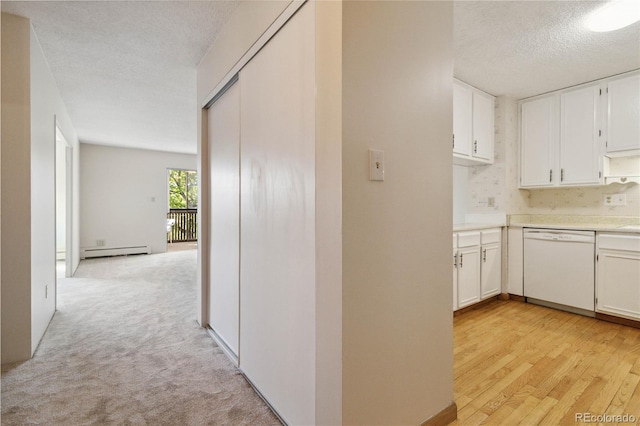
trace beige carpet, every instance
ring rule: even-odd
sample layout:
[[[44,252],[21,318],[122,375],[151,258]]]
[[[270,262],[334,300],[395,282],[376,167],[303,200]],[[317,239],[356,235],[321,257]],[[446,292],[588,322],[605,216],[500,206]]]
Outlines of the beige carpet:
[[[196,286],[196,250],[160,254],[87,260],[82,262],[75,278],[61,279],[58,291],[58,310],[33,359],[28,362],[2,367],[2,425],[230,425],[279,425],[279,421],[195,320]]]

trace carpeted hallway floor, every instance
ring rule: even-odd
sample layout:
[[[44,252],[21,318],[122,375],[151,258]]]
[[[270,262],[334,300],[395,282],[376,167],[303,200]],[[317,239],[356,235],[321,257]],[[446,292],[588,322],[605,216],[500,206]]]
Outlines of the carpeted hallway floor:
[[[2,366],[2,425],[106,425],[280,425],[278,420],[207,334],[195,321],[196,283],[196,250],[188,250],[159,254],[86,260],[82,262],[74,278],[60,279],[58,293],[58,310],[33,359],[24,363]]]

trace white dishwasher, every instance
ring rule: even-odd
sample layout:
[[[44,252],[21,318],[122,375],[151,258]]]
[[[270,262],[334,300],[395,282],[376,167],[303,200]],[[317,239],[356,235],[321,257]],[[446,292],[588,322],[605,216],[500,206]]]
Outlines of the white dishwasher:
[[[593,315],[595,308],[595,233],[591,231],[580,231],[526,228],[523,235],[524,241],[524,295],[529,302],[539,303],[588,315]]]

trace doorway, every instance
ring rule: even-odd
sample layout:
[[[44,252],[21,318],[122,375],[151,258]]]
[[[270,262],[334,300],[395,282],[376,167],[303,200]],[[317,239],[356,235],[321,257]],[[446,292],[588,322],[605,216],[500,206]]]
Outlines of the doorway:
[[[55,216],[56,228],[56,278],[71,277],[73,272],[71,251],[72,243],[72,161],[72,149],[56,122],[55,157],[55,198],[56,212]]]
[[[184,250],[193,249],[197,248],[197,220],[198,198],[197,171],[193,170],[177,169],[167,169],[168,195],[167,232],[167,251]]]

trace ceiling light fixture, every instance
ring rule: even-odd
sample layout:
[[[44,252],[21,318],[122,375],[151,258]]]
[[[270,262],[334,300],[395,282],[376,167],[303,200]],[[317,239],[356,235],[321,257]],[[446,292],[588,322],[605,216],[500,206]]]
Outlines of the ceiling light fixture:
[[[589,15],[585,23],[588,29],[595,32],[604,32],[613,31],[630,25],[640,20],[640,1],[636,0],[613,0]]]
[[[599,32],[613,31],[630,25],[640,20],[640,0],[613,0],[590,14],[585,23],[587,27],[592,31]]]

